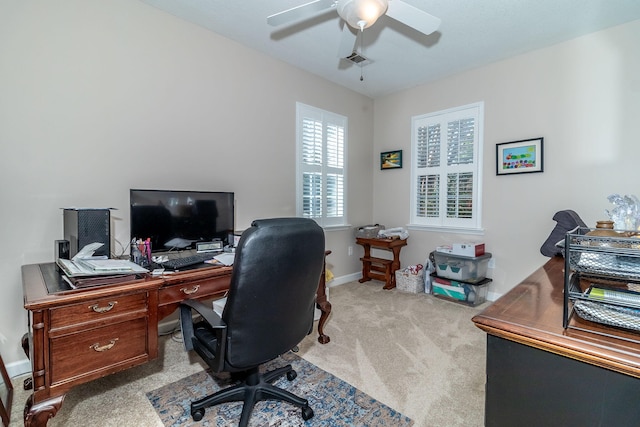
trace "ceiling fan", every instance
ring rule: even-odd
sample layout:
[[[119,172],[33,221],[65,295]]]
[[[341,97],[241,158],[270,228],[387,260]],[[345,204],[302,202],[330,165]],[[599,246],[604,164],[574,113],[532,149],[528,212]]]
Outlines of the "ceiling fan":
[[[385,15],[426,35],[430,34],[437,30],[441,22],[440,19],[400,0],[315,0],[303,5],[292,8],[272,15],[267,18],[267,24],[274,26],[279,26],[307,19],[331,10],[335,10],[341,19],[348,24],[343,26],[342,36],[338,56],[344,58],[355,52],[354,48],[357,37],[357,33],[352,32],[348,27],[354,28],[360,32],[374,24],[380,16]]]

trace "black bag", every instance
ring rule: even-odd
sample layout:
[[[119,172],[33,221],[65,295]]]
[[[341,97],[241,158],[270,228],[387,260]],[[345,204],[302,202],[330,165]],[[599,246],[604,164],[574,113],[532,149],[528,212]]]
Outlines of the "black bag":
[[[571,210],[563,210],[557,212],[552,219],[558,222],[547,239],[541,247],[540,252],[544,255],[550,257],[558,256],[563,254],[563,249],[557,245],[564,241],[565,235],[570,232],[572,232],[581,227],[587,227],[577,213]]]

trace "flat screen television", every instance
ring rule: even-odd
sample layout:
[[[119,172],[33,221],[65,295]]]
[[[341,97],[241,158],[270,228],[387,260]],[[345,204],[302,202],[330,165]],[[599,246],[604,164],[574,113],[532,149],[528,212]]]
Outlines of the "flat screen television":
[[[228,236],[234,232],[234,192],[187,191],[165,190],[130,189],[131,239],[150,239],[152,253],[187,250],[195,249],[197,242],[209,242],[217,239],[222,240],[224,245],[228,244]]]

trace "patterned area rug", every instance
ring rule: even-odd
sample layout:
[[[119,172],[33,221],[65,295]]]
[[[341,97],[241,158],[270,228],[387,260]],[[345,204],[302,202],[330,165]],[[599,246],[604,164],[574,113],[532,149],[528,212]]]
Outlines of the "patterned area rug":
[[[300,409],[289,404],[275,401],[260,401],[255,406],[249,423],[250,427],[267,426],[290,427],[298,426],[311,427],[368,426],[391,426],[396,427],[413,426],[413,421],[329,373],[292,353],[288,353],[264,366],[264,370],[270,370],[290,363],[298,375],[296,379],[290,382],[284,376],[273,383],[307,399],[314,412],[314,417],[305,422],[302,418]],[[165,426],[179,427],[190,426],[214,427],[233,426],[238,424],[243,403],[226,403],[206,409],[204,418],[196,424],[190,416],[190,401],[199,399],[231,384],[230,376],[226,373],[218,374],[206,370],[147,393],[149,399]]]

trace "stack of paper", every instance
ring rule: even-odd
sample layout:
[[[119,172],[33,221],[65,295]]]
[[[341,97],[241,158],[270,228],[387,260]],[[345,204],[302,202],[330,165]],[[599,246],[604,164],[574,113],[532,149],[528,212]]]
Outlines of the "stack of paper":
[[[235,253],[231,252],[225,252],[214,256],[212,260],[204,261],[207,263],[212,264],[216,264],[220,265],[229,266],[233,265],[235,257]]]
[[[134,263],[127,260],[107,259],[82,259],[78,260],[58,259],[57,264],[68,277],[82,277],[102,275],[121,274],[147,273],[148,270]]]

